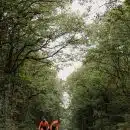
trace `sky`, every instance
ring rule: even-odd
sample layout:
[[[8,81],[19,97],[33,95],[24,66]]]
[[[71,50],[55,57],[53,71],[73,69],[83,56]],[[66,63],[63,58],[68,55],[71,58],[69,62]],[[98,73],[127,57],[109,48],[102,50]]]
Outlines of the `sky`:
[[[76,62],[72,62],[72,64],[70,66],[66,67],[64,67],[62,71],[61,69],[58,74],[58,77],[62,79],[62,80],[66,80],[67,77],[75,70],[80,67],[81,67],[82,63],[83,62],[78,61]]]

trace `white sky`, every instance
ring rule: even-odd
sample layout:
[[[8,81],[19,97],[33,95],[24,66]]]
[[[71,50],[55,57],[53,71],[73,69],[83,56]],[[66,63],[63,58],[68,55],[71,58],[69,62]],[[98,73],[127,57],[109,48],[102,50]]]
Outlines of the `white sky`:
[[[62,80],[66,80],[67,77],[76,69],[80,67],[81,67],[82,63],[83,62],[78,61],[77,62],[73,62],[71,66],[67,67],[64,67],[62,71],[61,69],[58,74],[58,77],[62,79]]]

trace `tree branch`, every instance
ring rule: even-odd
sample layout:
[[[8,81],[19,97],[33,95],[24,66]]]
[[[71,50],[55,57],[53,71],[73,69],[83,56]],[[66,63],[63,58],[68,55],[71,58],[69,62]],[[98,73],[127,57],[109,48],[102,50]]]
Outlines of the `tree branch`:
[[[27,99],[30,100],[34,97],[39,96],[41,94],[46,94],[46,91],[42,91],[44,90],[41,91],[36,93],[29,96]]]

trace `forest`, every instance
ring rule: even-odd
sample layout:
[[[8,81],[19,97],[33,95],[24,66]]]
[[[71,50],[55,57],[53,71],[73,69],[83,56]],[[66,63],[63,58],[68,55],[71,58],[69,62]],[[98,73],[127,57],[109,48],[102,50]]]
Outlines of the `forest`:
[[[0,130],[37,130],[41,118],[43,114],[49,123],[57,118],[61,121],[59,130],[130,130],[130,0],[125,0],[120,2],[120,0],[107,0],[100,6],[105,6],[104,13],[98,13],[97,12],[91,23],[88,19],[91,9],[89,4],[94,2],[94,0],[77,0],[81,6],[86,6],[84,13],[82,15],[78,12],[72,11],[71,6],[75,0],[1,0],[0,15]],[[58,72],[66,66],[65,61],[82,61],[82,65],[71,73],[65,81],[58,77]],[[72,47],[82,52],[82,54],[77,53],[77,51],[74,51],[70,54],[64,54],[63,51],[67,47]],[[65,92],[69,95],[69,99],[63,99],[63,93]],[[66,108],[63,100],[69,100],[68,106]],[[56,64],[62,62],[60,67]]]

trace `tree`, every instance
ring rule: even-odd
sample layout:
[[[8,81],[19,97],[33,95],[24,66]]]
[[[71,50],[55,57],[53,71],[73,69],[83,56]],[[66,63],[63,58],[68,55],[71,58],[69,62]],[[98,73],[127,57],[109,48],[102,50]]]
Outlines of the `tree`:
[[[87,29],[90,44],[94,45],[94,48],[89,49],[89,50],[84,61],[84,65],[76,72],[73,73],[68,79],[68,83],[70,87],[70,94],[72,97],[71,105],[72,111],[72,120],[74,123],[74,128],[81,129],[99,129],[106,130],[111,129],[115,130],[118,129],[129,128],[129,113],[130,113],[129,106],[130,99],[129,98],[130,89],[129,86],[129,80],[130,76],[129,73],[129,57],[130,39],[129,28],[130,20],[129,22],[130,13],[129,9],[130,9],[129,5],[126,0],[125,4],[124,4],[108,11],[100,21],[97,21],[89,26]]]
[[[43,77],[43,73],[40,74],[41,78],[37,79],[35,76],[33,71],[28,69],[42,66],[46,68],[41,69],[44,69],[49,73],[51,66],[47,67],[47,65],[52,63],[47,59],[58,53],[59,51],[70,43],[74,43],[75,39],[75,34],[81,31],[83,27],[83,20],[74,14],[71,14],[65,10],[66,4],[69,4],[68,1],[51,0],[30,0],[26,1],[22,0],[18,0],[12,1],[9,0],[1,2],[1,14],[0,21],[1,25],[0,30],[1,36],[0,43],[1,41],[0,48],[0,91],[1,89],[0,96],[0,100],[2,105],[1,110],[1,119],[5,127],[7,127],[3,129],[10,129],[8,128],[16,129],[11,127],[17,124],[16,122],[20,115],[22,122],[25,117],[21,117],[21,112],[19,115],[20,109],[25,115],[24,108],[28,106],[26,100],[31,99],[36,96],[38,96],[40,101],[43,96],[39,98],[39,94],[43,93],[48,97],[45,101],[47,109],[55,103],[54,104],[59,105],[59,99],[53,102],[48,102],[54,95],[49,96],[50,91],[45,93],[38,89],[37,86],[44,87],[41,85],[53,86],[55,81],[49,74],[49,81],[46,76],[44,81],[41,81]],[[66,40],[59,45],[57,45],[55,41],[61,37]],[[52,49],[52,53],[48,52],[48,48],[51,48],[52,42],[56,45]],[[58,110],[55,106],[49,111]],[[34,61],[39,62],[39,66],[35,65]],[[25,72],[30,73],[28,76],[24,76]],[[31,108],[27,108],[29,113],[32,109],[32,105]],[[52,86],[52,91],[57,91]],[[35,77],[38,82],[34,83]],[[34,106],[41,103],[38,101]],[[48,83],[51,79],[53,82],[49,83]],[[57,12],[61,9],[61,13]],[[38,73],[40,72],[34,69]],[[26,96],[29,94],[30,97]],[[24,69],[23,67],[21,71],[21,69],[24,65]],[[20,108],[22,105],[22,109]],[[26,68],[25,66],[26,62]]]

